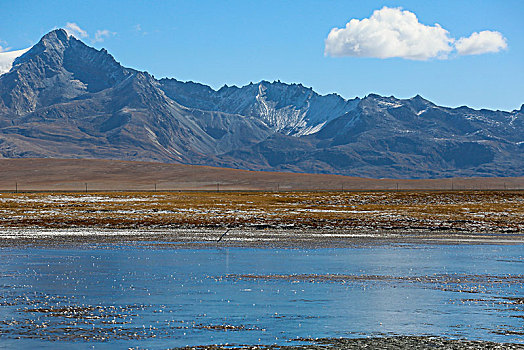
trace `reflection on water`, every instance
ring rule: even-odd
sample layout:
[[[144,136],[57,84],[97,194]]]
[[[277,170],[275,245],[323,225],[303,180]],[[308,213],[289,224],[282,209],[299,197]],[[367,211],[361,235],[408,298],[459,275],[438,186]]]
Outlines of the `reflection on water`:
[[[522,342],[524,317],[524,245],[394,245],[325,249],[207,248],[203,249],[159,248],[140,246],[106,246],[73,249],[5,248],[0,249],[0,347],[32,348],[36,346],[52,348],[63,342],[94,345],[98,348],[113,346],[158,348],[208,344],[281,344],[298,337],[353,337],[390,334],[442,335],[448,337],[491,340],[502,342]]]

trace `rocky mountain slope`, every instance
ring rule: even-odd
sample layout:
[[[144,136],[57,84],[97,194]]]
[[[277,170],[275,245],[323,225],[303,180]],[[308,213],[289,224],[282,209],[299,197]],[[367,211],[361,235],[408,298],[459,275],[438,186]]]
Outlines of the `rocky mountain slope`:
[[[123,67],[105,50],[90,48],[61,29],[47,34],[32,48],[14,61],[12,68],[0,77],[0,158],[48,157],[61,158],[93,158],[154,161],[176,163],[216,165],[243,169],[345,174],[373,177],[399,177],[408,178],[462,176],[524,176],[524,108],[510,112],[440,107],[418,96],[404,100],[376,95],[347,100],[335,94],[323,96],[301,85],[266,81],[241,87],[223,87],[216,91],[205,85],[168,79],[157,80],[148,73]]]
[[[258,118],[274,131],[285,135],[300,136],[312,134],[318,131],[328,122],[356,108],[359,102],[358,98],[348,101],[335,94],[321,96],[310,88],[306,88],[300,84],[284,84],[280,82],[271,83],[264,80],[256,85],[252,83],[241,88],[235,86],[231,87],[225,86],[216,91],[205,85],[191,82],[181,82],[174,79],[161,79],[160,83],[163,90],[169,97],[181,104],[190,107],[206,110],[212,110]]]

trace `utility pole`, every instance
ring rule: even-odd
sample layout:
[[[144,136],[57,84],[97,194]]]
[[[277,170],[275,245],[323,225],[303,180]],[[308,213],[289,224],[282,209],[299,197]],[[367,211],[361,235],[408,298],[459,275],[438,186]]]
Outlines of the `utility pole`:
[[[18,184],[16,181],[15,186],[15,193],[18,193]]]
[[[154,186],[154,190],[156,193],[157,189],[157,185],[155,182]]]
[[[85,183],[85,191],[87,194],[88,190],[88,183]]]

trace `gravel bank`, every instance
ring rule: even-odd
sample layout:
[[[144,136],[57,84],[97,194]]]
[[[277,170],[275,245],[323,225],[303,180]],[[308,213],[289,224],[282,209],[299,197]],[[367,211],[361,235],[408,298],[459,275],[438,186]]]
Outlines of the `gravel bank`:
[[[363,349],[379,349],[390,350],[404,349],[421,350],[425,349],[460,350],[495,349],[505,349],[509,350],[516,349],[524,349],[524,344],[499,343],[484,341],[458,340],[448,339],[440,337],[406,336],[398,336],[394,337],[357,338],[353,339],[338,339],[326,338],[313,340],[303,339],[304,340],[312,341],[312,345],[286,346],[221,346],[215,345],[180,348],[185,350],[194,349],[202,350],[237,349],[271,349],[294,350],[340,350]]]

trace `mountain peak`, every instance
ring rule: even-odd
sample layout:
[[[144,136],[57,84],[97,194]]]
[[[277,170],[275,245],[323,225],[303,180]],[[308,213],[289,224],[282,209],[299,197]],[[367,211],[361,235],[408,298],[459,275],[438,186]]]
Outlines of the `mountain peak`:
[[[46,34],[42,37],[40,41],[44,43],[57,42],[61,42],[63,43],[68,42],[70,37],[66,31],[66,30],[59,28],[61,29],[56,29]]]
[[[35,56],[46,55],[46,62],[50,63],[53,62],[57,65],[61,65],[65,50],[70,46],[70,37],[64,29],[56,29],[44,35],[37,44],[32,47],[26,54],[16,59],[14,65],[32,60]]]
[[[12,109],[14,113],[19,115],[36,110],[39,106],[68,101],[86,93],[97,92],[113,86],[131,74],[132,70],[122,67],[106,50],[98,50],[88,46],[81,41],[71,36],[63,29],[56,29],[43,36],[37,44],[24,54],[14,60],[10,73],[1,77],[11,89],[4,92],[0,91],[0,98],[5,106]]]
[[[432,102],[424,98],[419,94],[418,94],[413,97],[408,100],[410,100],[414,102],[425,103],[430,103]]]
[[[64,29],[56,29],[44,35],[40,40],[29,52],[29,56],[31,55],[32,51],[36,54],[44,51],[48,51],[54,52],[59,54],[63,54],[63,51],[69,46],[70,42],[70,37]]]

